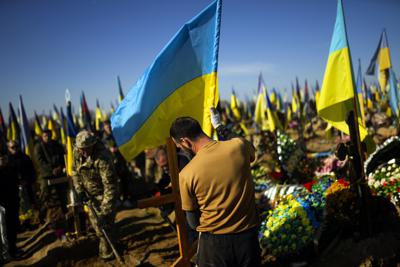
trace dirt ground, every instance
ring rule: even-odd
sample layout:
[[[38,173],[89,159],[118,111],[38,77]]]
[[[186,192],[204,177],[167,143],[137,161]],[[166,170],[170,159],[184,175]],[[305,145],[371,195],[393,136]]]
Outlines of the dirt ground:
[[[117,214],[116,225],[119,231],[120,240],[123,247],[123,256],[126,266],[170,266],[179,256],[178,244],[176,235],[167,223],[161,217],[158,208],[148,208],[146,209],[135,209],[122,211]],[[21,259],[7,264],[6,267],[19,266],[91,266],[95,267],[110,266],[120,266],[116,260],[105,262],[97,257],[98,243],[94,234],[71,241],[62,241],[56,238],[55,234],[45,226],[35,231],[25,232],[18,237],[19,241],[18,246],[21,250]]]

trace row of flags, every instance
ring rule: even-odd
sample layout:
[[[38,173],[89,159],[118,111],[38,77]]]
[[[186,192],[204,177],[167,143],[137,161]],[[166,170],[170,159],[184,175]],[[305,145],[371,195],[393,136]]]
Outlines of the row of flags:
[[[200,122],[205,132],[210,134],[209,115],[208,111],[210,107],[215,107],[218,101],[217,80],[218,51],[221,7],[221,0],[216,0],[198,15],[182,27],[175,36],[159,54],[118,107],[111,119],[112,126],[116,140],[122,154],[129,160],[145,149],[163,144],[169,135],[168,130],[173,120],[180,116],[192,116]],[[288,101],[282,101],[282,97],[274,89],[269,93],[260,73],[258,91],[254,112],[254,120],[262,129],[283,130],[283,126],[277,115],[277,110],[286,113],[286,121],[290,121],[292,114],[298,114],[300,121],[304,120],[311,96],[313,95],[318,114],[332,126],[348,134],[349,130],[345,120],[349,111],[356,109],[360,126],[359,131],[361,139],[366,138],[364,100],[368,109],[372,108],[373,100],[359,73],[355,85],[350,49],[348,43],[342,1],[339,0],[335,25],[331,43],[327,65],[321,90],[317,81],[314,91],[310,93],[307,80],[302,94],[297,77],[296,85],[292,87],[292,100],[290,105],[283,105]],[[375,57],[379,58],[380,86],[387,86],[383,82],[392,75],[391,66],[386,37],[381,37],[380,45]],[[239,121],[242,116],[239,102],[235,93],[232,89],[230,108],[233,118]],[[393,74],[393,85],[389,95],[398,102],[397,83]],[[398,108],[394,106],[395,100],[390,100],[392,108],[398,115]],[[375,93],[377,101],[379,95]]]
[[[65,146],[66,152],[66,169],[67,175],[71,176],[72,172],[73,150],[73,145],[77,132],[78,128],[85,128],[94,131],[93,127],[99,132],[101,124],[107,116],[105,112],[100,109],[99,101],[96,104],[96,110],[95,125],[92,124],[90,113],[84,93],[82,91],[81,100],[81,117],[82,125],[76,128],[76,121],[79,124],[76,114],[74,115],[72,111],[72,107],[68,92],[66,108],[66,116],[64,115],[63,108],[59,109],[53,104],[53,114],[48,116],[42,116],[42,121],[35,111],[34,114],[33,123],[29,123],[23,102],[22,96],[19,97],[19,107],[17,115],[11,103],[9,103],[9,119],[7,127],[1,109],[0,110],[0,136],[3,140],[3,145],[8,140],[17,141],[20,145],[20,149],[26,154],[32,157],[34,146],[34,135],[40,137],[45,129],[50,131],[52,140],[59,140]],[[119,93],[120,99],[124,98],[120,81],[118,76]]]
[[[9,140],[17,141],[22,151],[29,156],[33,156],[34,136],[40,137],[45,129],[50,131],[52,140],[58,140],[67,147],[70,145],[72,146],[71,137],[76,135],[76,129],[84,129],[100,131],[104,120],[110,117],[100,106],[97,99],[95,114],[95,121],[92,120],[89,108],[87,104],[84,92],[82,92],[80,104],[79,115],[72,112],[71,102],[67,100],[67,116],[65,116],[63,109],[53,105],[53,111],[48,115],[38,115],[35,110],[32,120],[29,121],[25,109],[22,96],[20,94],[18,108],[16,112],[11,102],[9,104],[9,111],[8,124],[5,120],[0,107],[0,135],[3,145]],[[119,102],[124,97],[120,80],[118,76],[118,80]]]
[[[174,119],[181,116],[191,116],[199,121],[205,133],[211,135],[209,108],[216,107],[219,100],[217,74],[221,16],[221,0],[215,0],[200,13],[184,25],[163,49],[124,98],[120,78],[117,77],[119,93],[119,105],[115,111],[112,105],[111,123],[116,141],[124,158],[131,159],[147,148],[163,144],[169,135],[169,127]],[[347,36],[342,1],[338,0],[336,19],[325,72],[321,89],[318,82],[310,88],[307,79],[302,89],[297,77],[292,89],[292,98],[290,102],[275,89],[268,90],[261,73],[258,79],[258,91],[254,105],[253,119],[260,129],[273,131],[286,129],[294,113],[303,123],[313,105],[319,116],[328,122],[330,127],[334,127],[347,134],[349,130],[345,120],[349,111],[356,110],[359,124],[360,138],[364,139],[368,134],[365,128],[365,109],[372,109],[387,99],[394,114],[399,117],[399,97],[397,81],[392,68],[386,32],[382,33],[378,47],[365,74],[370,75],[375,73],[375,69],[379,70],[377,86],[368,88],[362,74],[360,62],[356,80],[354,78],[350,49]],[[59,123],[61,130],[61,142],[66,145],[76,132],[76,128],[72,131],[71,125],[78,125],[89,130],[99,130],[106,115],[97,100],[94,121],[88,107],[85,95],[82,91],[80,102],[80,117],[73,113],[71,106],[67,104],[67,116],[55,106],[53,116],[45,117],[47,121],[43,123],[57,135],[55,121]],[[239,121],[245,115],[233,88],[229,107],[233,118]],[[10,118],[7,131],[7,138],[12,139],[20,138],[16,115],[10,103]],[[20,101],[21,129],[25,131],[27,122],[21,96]],[[43,124],[35,112],[34,130],[36,135],[42,131]],[[29,134],[23,134],[21,143],[29,151]],[[0,131],[6,132],[5,123],[0,110]],[[284,124],[278,113],[285,115]]]
[[[366,73],[368,75],[375,75],[377,71],[377,73],[379,84],[381,90],[384,94],[389,90],[388,97],[390,107],[392,111],[398,118],[399,114],[399,99],[398,84],[397,79],[394,73],[392,66],[386,30],[383,30],[379,41],[378,46],[372,58],[369,66]],[[389,85],[389,88],[386,87]]]

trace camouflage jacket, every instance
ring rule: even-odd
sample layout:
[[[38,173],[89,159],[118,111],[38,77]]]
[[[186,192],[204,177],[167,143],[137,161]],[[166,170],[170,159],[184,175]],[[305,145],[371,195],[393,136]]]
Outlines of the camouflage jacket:
[[[91,198],[99,203],[93,203],[99,208],[102,215],[107,215],[114,212],[115,206],[114,204],[117,197],[117,181],[111,154],[104,146],[102,143],[98,142],[94,147],[92,155],[85,159],[80,155],[77,148],[74,148],[73,157],[74,155],[72,177],[75,188],[78,194],[85,191],[89,196]]]

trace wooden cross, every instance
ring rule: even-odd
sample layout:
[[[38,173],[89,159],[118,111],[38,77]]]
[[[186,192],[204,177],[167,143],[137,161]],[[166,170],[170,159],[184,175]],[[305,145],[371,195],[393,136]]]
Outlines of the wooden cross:
[[[180,257],[174,262],[172,266],[180,267],[181,266],[191,266],[190,259],[194,254],[196,250],[196,242],[189,247],[185,224],[186,224],[185,214],[181,207],[181,200],[179,186],[179,177],[178,164],[175,144],[171,138],[167,138],[167,150],[169,169],[172,187],[172,193],[165,195],[139,200],[138,201],[138,208],[145,208],[149,207],[160,206],[170,203],[175,203],[174,207],[176,216],[177,232],[179,247]]]

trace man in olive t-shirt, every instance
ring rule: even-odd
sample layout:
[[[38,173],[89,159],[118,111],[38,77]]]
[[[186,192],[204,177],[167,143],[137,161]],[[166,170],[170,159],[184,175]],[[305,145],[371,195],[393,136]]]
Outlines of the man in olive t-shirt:
[[[179,181],[182,204],[182,209],[186,211],[189,224],[201,233],[199,239],[198,266],[258,266],[260,258],[259,245],[257,235],[258,217],[254,195],[254,186],[250,171],[250,164],[254,159],[254,147],[247,141],[240,138],[234,138],[228,141],[214,141],[205,134],[197,121],[189,117],[181,117],[174,121],[170,130],[170,134],[177,146],[196,154],[180,173]],[[193,220],[193,214],[197,215],[198,221]]]

